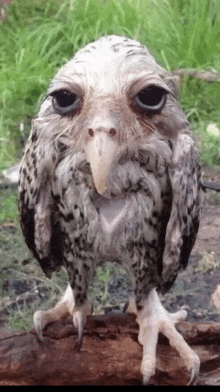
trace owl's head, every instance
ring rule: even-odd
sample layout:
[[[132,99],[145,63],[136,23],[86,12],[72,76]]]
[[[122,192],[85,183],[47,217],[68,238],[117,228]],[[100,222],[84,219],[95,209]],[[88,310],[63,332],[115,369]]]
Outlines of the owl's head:
[[[122,151],[136,149],[146,144],[152,136],[156,134],[163,138],[175,139],[179,131],[187,126],[186,118],[180,107],[176,95],[175,85],[170,75],[158,65],[145,46],[136,41],[121,36],[106,36],[78,51],[74,57],[59,70],[51,84],[46,98],[39,113],[38,120],[45,124],[45,135],[52,140],[58,139],[75,150],[84,151],[87,159],[90,164],[95,185],[98,192],[102,194],[105,188],[106,181],[113,165],[119,159]]]

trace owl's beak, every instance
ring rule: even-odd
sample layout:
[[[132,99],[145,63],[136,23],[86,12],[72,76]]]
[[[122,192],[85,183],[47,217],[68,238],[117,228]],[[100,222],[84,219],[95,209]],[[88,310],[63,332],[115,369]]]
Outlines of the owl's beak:
[[[118,145],[116,141],[109,134],[104,131],[97,131],[90,139],[85,149],[87,160],[90,164],[95,187],[98,193],[101,194],[104,192],[111,170],[116,158],[117,154]]]

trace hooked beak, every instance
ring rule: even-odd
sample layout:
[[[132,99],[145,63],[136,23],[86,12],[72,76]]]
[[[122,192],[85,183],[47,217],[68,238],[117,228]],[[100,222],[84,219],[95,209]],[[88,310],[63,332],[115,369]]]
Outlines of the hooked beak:
[[[118,146],[117,142],[110,137],[106,132],[102,131],[97,131],[89,141],[85,149],[87,160],[90,164],[91,169],[94,182],[96,189],[99,194],[102,194],[104,191],[114,162],[117,155],[117,150]]]

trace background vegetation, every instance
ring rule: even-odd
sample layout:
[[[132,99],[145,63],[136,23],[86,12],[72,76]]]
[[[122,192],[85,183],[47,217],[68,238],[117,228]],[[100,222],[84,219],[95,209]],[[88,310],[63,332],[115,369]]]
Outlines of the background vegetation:
[[[6,168],[21,155],[23,145],[30,127],[30,119],[37,111],[40,103],[47,89],[49,82],[59,67],[72,57],[79,48],[103,35],[110,34],[124,35],[139,40],[146,45],[162,66],[172,71],[181,68],[192,68],[210,70],[220,70],[220,5],[219,0],[69,0],[65,1],[59,0],[21,0],[16,0],[7,6],[7,16],[0,24],[0,66],[1,72],[0,95],[0,169]],[[180,99],[188,118],[196,132],[201,135],[201,139],[205,142],[201,144],[202,157],[205,164],[220,164],[219,140],[206,132],[207,125],[211,123],[220,124],[220,107],[219,103],[220,89],[220,83],[209,83],[196,79],[185,77],[181,85]]]
[[[31,118],[37,113],[41,101],[53,76],[60,66],[70,59],[79,48],[103,35],[112,34],[125,35],[140,41],[147,46],[152,54],[162,66],[171,71],[181,68],[194,68],[198,70],[220,71],[220,0],[65,0],[16,0],[10,4],[4,6],[5,17],[0,23],[0,172],[20,159],[26,139],[30,129]],[[220,166],[220,84],[207,82],[185,76],[181,82],[180,101],[195,133],[201,153],[203,165]],[[0,191],[0,223],[15,225],[18,219],[16,191]],[[7,241],[12,229],[0,232],[1,262],[6,274],[16,277],[21,266],[14,267],[14,272],[8,270],[8,259]],[[108,269],[100,275],[104,296],[109,276]],[[19,253],[23,247],[18,240],[15,247]],[[0,290],[4,291],[5,280],[0,280]],[[25,264],[25,274],[34,274]],[[206,130],[211,125],[211,133]]]

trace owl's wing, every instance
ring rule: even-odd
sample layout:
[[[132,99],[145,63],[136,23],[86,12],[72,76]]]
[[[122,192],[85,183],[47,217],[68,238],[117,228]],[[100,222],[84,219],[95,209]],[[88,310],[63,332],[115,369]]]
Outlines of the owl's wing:
[[[161,291],[164,293],[171,287],[175,280],[179,270],[187,266],[189,257],[195,241],[199,226],[202,197],[201,174],[197,149],[193,140],[188,134],[180,134],[173,148],[173,153],[171,162],[168,169],[172,192],[172,203],[170,215],[166,230],[164,251],[163,255],[162,280]]]
[[[52,272],[59,269],[62,265],[62,233],[60,229],[59,223],[56,217],[56,207],[51,194],[51,184],[53,173],[54,163],[50,151],[53,148],[46,143],[38,143],[38,139],[40,135],[40,131],[36,126],[32,128],[21,164],[19,186],[19,195],[20,201],[19,205],[21,226],[26,243],[40,264],[42,269],[47,276],[51,277]]]

